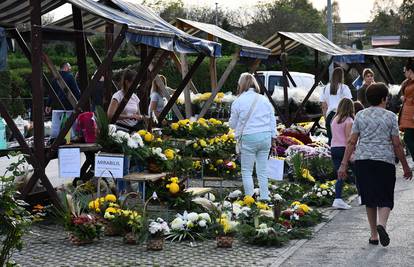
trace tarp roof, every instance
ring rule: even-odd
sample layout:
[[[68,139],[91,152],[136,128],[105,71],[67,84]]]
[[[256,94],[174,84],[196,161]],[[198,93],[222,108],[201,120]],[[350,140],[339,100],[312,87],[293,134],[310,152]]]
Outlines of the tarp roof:
[[[261,58],[266,59],[270,54],[270,50],[267,48],[233,34],[215,25],[188,20],[180,18],[176,18],[176,24],[181,22],[190,26],[191,27],[186,27],[185,31],[194,34],[199,31],[194,31],[194,28],[202,31],[211,35],[227,41],[237,45],[241,47],[240,54],[241,57]]]
[[[378,56],[401,57],[414,57],[414,50],[393,49],[387,48],[380,48],[361,50],[340,47],[327,39],[326,37],[319,33],[306,33],[284,32],[278,32],[262,43],[262,45],[270,49],[271,49],[272,55],[280,55],[282,52],[282,38],[285,38],[285,51],[287,52],[294,49],[300,45],[304,45],[326,54],[333,56],[335,62],[352,63],[361,63],[365,62],[365,56]]]
[[[139,43],[171,51],[176,51],[182,53],[188,53],[201,52],[209,56],[220,56],[220,44],[213,42],[202,40],[195,40],[194,37],[188,38],[173,31],[161,24],[150,15],[143,14],[141,18],[129,15],[98,2],[91,0],[66,0],[62,1],[41,0],[42,14],[48,13],[63,4],[68,3],[77,6],[83,11],[83,15],[87,17],[83,26],[87,30],[95,29],[94,24],[108,21],[116,24],[128,26],[127,39],[132,42]],[[30,21],[30,0],[7,0],[0,2],[0,25],[11,25],[16,26]]]

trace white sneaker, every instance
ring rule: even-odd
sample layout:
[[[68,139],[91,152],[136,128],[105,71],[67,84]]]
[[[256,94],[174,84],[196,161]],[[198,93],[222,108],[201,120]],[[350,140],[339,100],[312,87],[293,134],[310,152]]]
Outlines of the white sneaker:
[[[333,207],[337,209],[341,209],[346,210],[352,208],[351,206],[346,203],[341,199],[335,199],[332,205],[332,207]]]
[[[358,196],[358,205],[362,205],[362,201],[361,196]]]

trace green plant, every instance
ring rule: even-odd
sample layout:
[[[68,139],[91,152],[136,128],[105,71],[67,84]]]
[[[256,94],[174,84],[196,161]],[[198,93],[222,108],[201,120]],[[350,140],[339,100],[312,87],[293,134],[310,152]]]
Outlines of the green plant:
[[[23,246],[23,242],[22,237],[29,232],[33,217],[31,215],[26,209],[27,204],[22,200],[15,199],[18,193],[14,184],[14,175],[15,171],[18,169],[19,165],[15,165],[14,167],[9,167],[4,175],[0,177],[0,235],[2,238],[2,245],[0,253],[0,266],[13,266],[14,262],[9,261],[15,249],[21,250]],[[13,175],[9,176],[6,176],[10,171]]]
[[[279,247],[286,243],[289,239],[288,233],[286,229],[282,225],[268,222],[270,223],[263,223],[255,227],[251,225],[247,224],[242,224],[238,226],[238,230],[239,236],[243,242],[256,245],[263,246],[272,246]]]

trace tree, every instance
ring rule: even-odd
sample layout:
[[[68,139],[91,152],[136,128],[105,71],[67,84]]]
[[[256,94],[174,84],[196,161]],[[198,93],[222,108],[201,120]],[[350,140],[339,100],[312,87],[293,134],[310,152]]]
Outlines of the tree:
[[[252,23],[248,26],[247,37],[250,40],[256,41],[260,43],[278,31],[307,32],[322,32],[324,24],[322,14],[312,6],[312,4],[307,0],[274,0],[269,3],[259,4],[256,6],[256,10],[252,18]]]
[[[400,46],[403,48],[410,49],[414,49],[414,0],[404,0],[401,6],[400,7],[399,12],[402,19],[401,42]]]
[[[400,31],[401,25],[401,21],[399,15],[395,10],[391,9],[378,9],[375,14],[366,31],[367,36],[384,35],[398,35]]]

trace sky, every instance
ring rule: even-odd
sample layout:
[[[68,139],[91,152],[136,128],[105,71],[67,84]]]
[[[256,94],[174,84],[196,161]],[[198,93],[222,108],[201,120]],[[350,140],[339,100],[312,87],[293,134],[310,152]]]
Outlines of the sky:
[[[371,20],[372,17],[371,12],[373,8],[375,0],[337,0],[339,6],[340,12],[341,22],[365,22]],[[204,6],[210,6],[214,8],[217,2],[219,8],[229,8],[236,9],[241,7],[246,8],[253,6],[260,2],[268,2],[272,0],[183,0],[185,4],[189,6],[193,5]],[[68,14],[70,14],[71,10],[70,6],[66,4],[54,12],[55,19],[58,19]],[[316,9],[321,10],[325,8],[328,0],[310,0]],[[398,5],[402,4],[402,0],[393,0]]]

